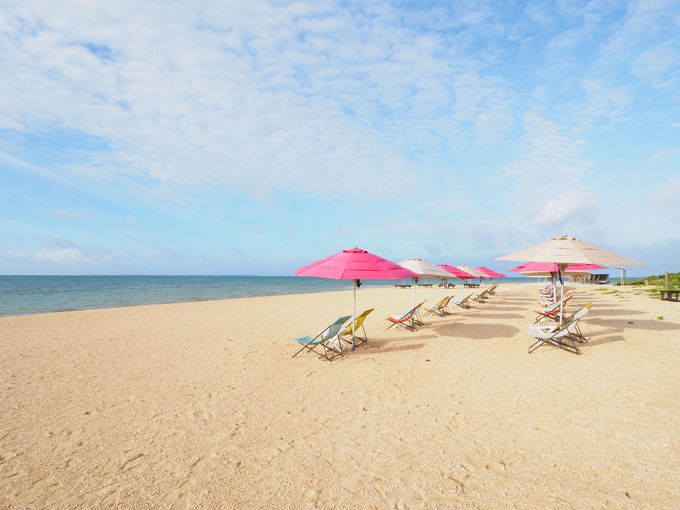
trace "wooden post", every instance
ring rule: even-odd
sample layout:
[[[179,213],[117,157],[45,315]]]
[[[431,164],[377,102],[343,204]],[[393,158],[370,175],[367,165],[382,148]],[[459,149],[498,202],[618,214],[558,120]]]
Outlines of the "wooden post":
[[[665,272],[664,277],[664,290],[669,290],[669,285],[668,272]]]

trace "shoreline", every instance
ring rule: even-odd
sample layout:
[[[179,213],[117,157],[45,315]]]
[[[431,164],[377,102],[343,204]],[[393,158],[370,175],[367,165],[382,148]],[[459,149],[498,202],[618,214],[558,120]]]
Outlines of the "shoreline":
[[[179,304],[184,303],[197,303],[219,301],[228,301],[246,299],[253,299],[263,297],[304,295],[311,294],[323,294],[327,293],[351,291],[351,286],[347,289],[316,289],[307,291],[283,292],[258,294],[250,296],[246,296],[215,298],[205,298],[185,299],[169,301],[164,301],[106,306],[83,307],[40,311],[9,314],[0,313],[0,319],[7,317],[11,317],[30,316],[44,314],[67,313],[72,312],[96,310],[102,310],[146,306]],[[419,286],[418,289],[439,289],[443,291],[457,291],[468,288],[461,285],[456,284],[455,289],[446,289],[435,286],[431,287],[425,287]],[[541,283],[529,281],[527,282],[509,281],[511,282],[502,282],[498,285],[536,285]],[[394,285],[366,285],[363,290],[372,289],[377,289],[394,288]],[[413,291],[409,288],[407,289],[397,289],[401,291]],[[611,284],[597,286],[600,287],[606,287],[611,285]],[[490,284],[485,282],[484,287]],[[473,290],[476,288],[469,288]]]

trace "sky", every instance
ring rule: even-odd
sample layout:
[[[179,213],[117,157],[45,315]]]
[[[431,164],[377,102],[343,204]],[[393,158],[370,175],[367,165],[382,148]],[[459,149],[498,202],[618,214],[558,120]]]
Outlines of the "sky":
[[[502,270],[513,264],[492,261],[496,257],[565,233],[645,262],[630,274],[653,274],[680,269],[680,3],[676,1],[438,2],[335,1],[287,2],[244,2],[0,1],[0,274],[236,274],[287,275],[298,267],[355,245],[395,261],[418,256],[435,263],[486,265]]]

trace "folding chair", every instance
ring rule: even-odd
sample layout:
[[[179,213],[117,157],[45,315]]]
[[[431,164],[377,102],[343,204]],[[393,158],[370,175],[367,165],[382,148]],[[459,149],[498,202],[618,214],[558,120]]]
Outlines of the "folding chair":
[[[305,350],[314,352],[321,357],[324,357],[331,362],[335,357],[343,355],[339,332],[342,327],[352,316],[344,316],[339,318],[333,323],[325,328],[320,333],[313,337],[307,336],[294,340],[302,345],[301,349],[296,352],[292,357],[296,357],[301,352]],[[320,345],[323,347],[323,355],[313,350]],[[329,358],[329,352],[334,354]],[[334,338],[337,342],[333,345]]]
[[[534,324],[529,327],[528,332],[530,336],[537,340],[529,347],[528,352],[531,353],[542,345],[551,344],[572,353],[581,354],[580,350],[575,344],[575,342],[584,343],[587,341],[580,330],[578,323],[590,310],[591,304],[589,303],[583,307],[561,324],[555,324],[550,327],[544,324]]]
[[[469,304],[469,300],[471,299],[474,294],[474,292],[470,293],[466,297],[459,301],[456,301],[456,300],[452,298],[451,302],[457,306],[464,309],[470,309],[471,307]]]
[[[441,300],[432,308],[424,306],[422,307],[425,312],[424,316],[436,315],[442,317],[452,314],[448,309],[448,305],[453,297],[452,295],[445,297]]]
[[[484,291],[479,292],[474,296],[472,298],[473,301],[481,303],[485,300],[488,293],[488,289],[482,290]]]
[[[572,299],[573,295],[568,295],[564,300],[560,302],[556,302],[544,307],[540,310],[533,310],[538,315],[533,324],[537,324],[545,319],[559,320],[560,305],[562,305],[562,309],[564,310],[565,305]]]
[[[389,316],[385,319],[392,323],[385,329],[388,330],[395,326],[402,327],[411,331],[415,331],[417,325],[423,325],[423,324],[418,315],[419,308],[425,303],[425,300],[404,314],[394,314],[397,316]]]
[[[366,318],[374,309],[372,308],[366,310],[357,316],[353,324],[348,325],[346,329],[339,336],[345,341],[351,344],[351,339],[347,340],[343,337],[347,336],[351,336],[354,330],[355,343],[359,344],[367,342],[367,336],[363,325]],[[363,337],[355,333],[360,330],[363,331]]]

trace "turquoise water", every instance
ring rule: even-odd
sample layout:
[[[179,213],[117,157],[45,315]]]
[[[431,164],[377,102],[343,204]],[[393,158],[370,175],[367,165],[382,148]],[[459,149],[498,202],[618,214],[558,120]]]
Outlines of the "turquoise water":
[[[352,289],[352,282],[312,278],[244,276],[0,276],[0,316],[138,305],[237,298],[270,295],[291,294]],[[363,281],[364,286],[390,286],[402,281],[387,280]],[[522,278],[508,278],[507,281],[528,281]]]

